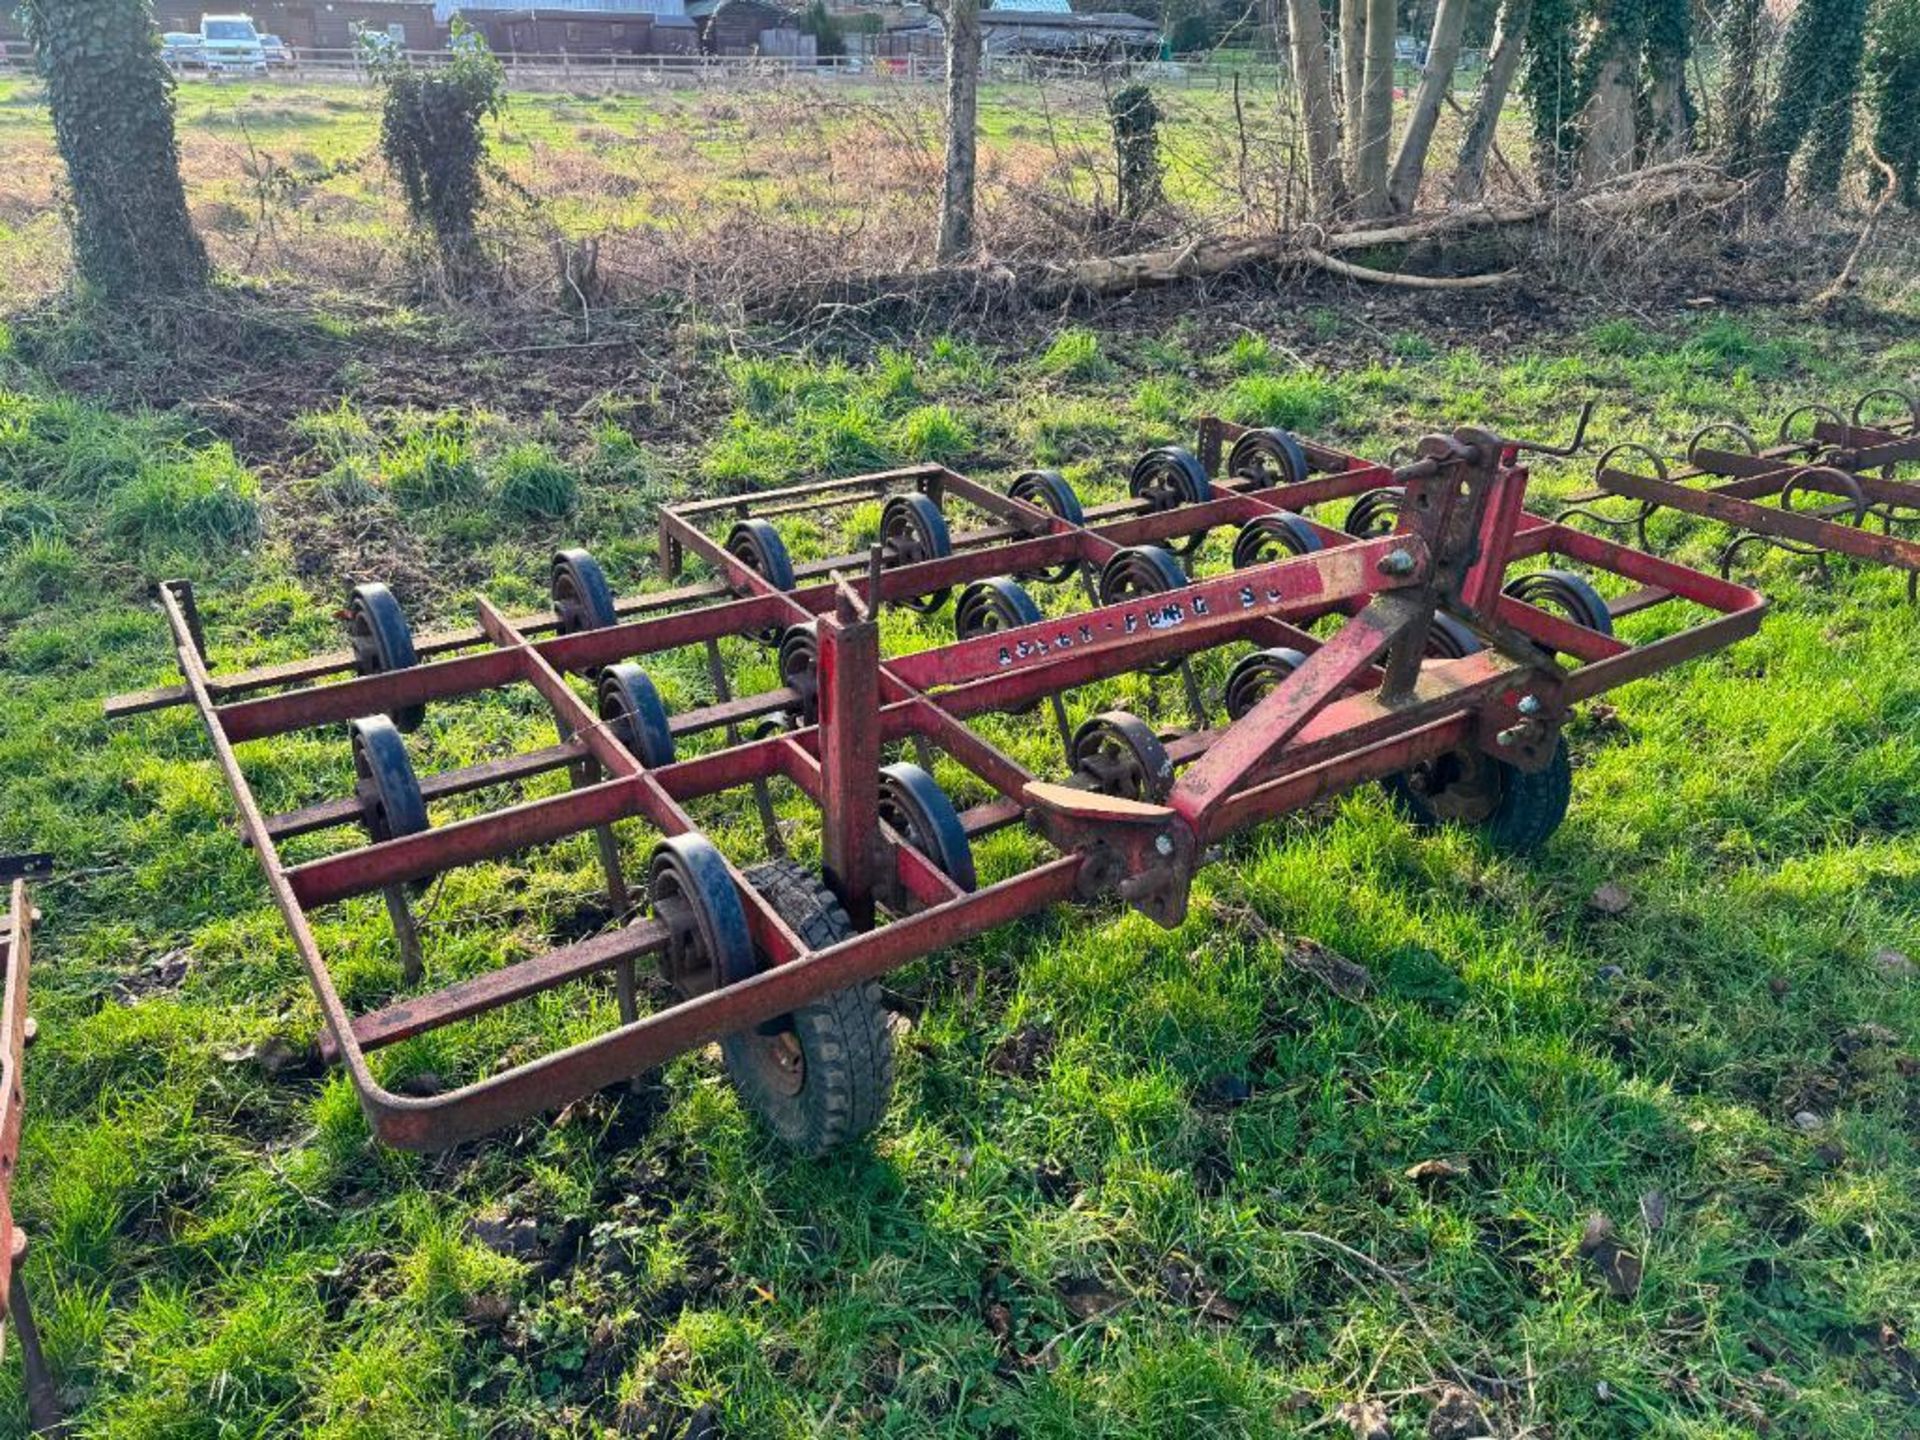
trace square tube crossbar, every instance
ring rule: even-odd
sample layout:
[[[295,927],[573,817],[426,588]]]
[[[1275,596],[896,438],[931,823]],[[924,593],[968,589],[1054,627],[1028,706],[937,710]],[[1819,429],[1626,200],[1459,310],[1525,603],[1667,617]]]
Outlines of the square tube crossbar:
[[[209,668],[190,586],[170,581],[158,591],[184,683],[107,702],[114,715],[185,701],[196,708],[323,1015],[323,1051],[347,1069],[378,1138],[401,1148],[441,1149],[627,1079],[701,1043],[776,1021],[813,1000],[1067,899],[1115,895],[1166,925],[1183,916],[1192,872],[1223,834],[1462,748],[1481,748],[1524,770],[1548,763],[1572,702],[1751,634],[1765,603],[1752,591],[1525,512],[1526,472],[1508,441],[1467,430],[1423,440],[1420,459],[1394,470],[1313,442],[1303,448],[1316,474],[1282,486],[1226,474],[1192,505],[1131,499],[1061,515],[936,464],[669,507],[660,514],[661,567],[670,579],[691,559],[718,578],[620,604],[608,624],[570,630],[561,615],[512,620],[482,598],[475,628],[418,648],[417,664],[349,679],[351,654],[219,677]],[[625,981],[618,1027],[436,1096],[389,1091],[368,1062],[373,1050],[591,975],[627,976],[644,956],[672,964],[691,941],[672,906],[632,915],[610,838],[601,846],[619,928],[356,1016],[345,1007],[313,933],[312,911],[362,895],[402,896],[410,882],[636,819],[670,840],[698,831],[689,804],[782,779],[820,810],[824,876],[857,925],[850,939],[813,950],[732,862],[722,860],[760,958],[759,969],[640,1015]],[[359,795],[266,816],[246,780],[237,746],[512,686],[531,686],[553,711],[560,743],[424,778],[422,799],[443,799],[565,771],[570,789],[295,864],[281,859],[280,840],[372,821]],[[1168,783],[1148,799],[1104,792],[1083,773],[1050,781],[966,722],[1051,702],[1079,689],[1147,668],[1172,671],[1205,652],[1240,643],[1298,649],[1305,663],[1234,723],[1170,733]],[[785,635],[809,625],[819,648],[809,688],[732,695],[672,718],[674,736],[725,731],[718,749],[645,763],[572,679],[688,647],[705,647],[719,680],[718,641]],[[878,547],[769,576],[704,528],[905,493],[978,511],[990,523],[955,535],[943,553],[907,556]],[[882,816],[878,786],[884,748],[901,742],[945,755],[992,795],[960,817],[970,836],[1024,822],[1052,851],[1020,872],[973,889]],[[1386,485],[1404,489],[1408,505],[1390,533],[1355,537],[1312,521],[1318,549],[1146,592],[1096,593],[1088,578],[1134,547],[1189,541]],[[1090,593],[1063,613],[898,656],[881,653],[880,610],[946,589],[1038,571]],[[1551,552],[1638,586],[1622,610],[1680,599],[1705,609],[1708,618],[1638,647],[1500,593],[1508,565]],[[1444,611],[1490,642],[1456,659],[1424,659],[1426,636]],[[1240,429],[1210,420],[1200,439],[1210,470]],[[1304,628],[1331,615],[1345,618],[1325,639]],[[786,728],[742,729],[782,714]]]
[[[13,1208],[13,1191],[21,1145],[25,1103],[24,1060],[34,1032],[28,1015],[28,979],[32,958],[33,926],[38,919],[27,880],[50,873],[51,859],[47,855],[0,856],[0,882],[8,886],[8,909],[0,915],[0,1079],[0,1347],[10,1335],[21,1352],[30,1421],[36,1433],[59,1433],[60,1412],[50,1371],[43,1354],[23,1273],[29,1235],[18,1223]]]

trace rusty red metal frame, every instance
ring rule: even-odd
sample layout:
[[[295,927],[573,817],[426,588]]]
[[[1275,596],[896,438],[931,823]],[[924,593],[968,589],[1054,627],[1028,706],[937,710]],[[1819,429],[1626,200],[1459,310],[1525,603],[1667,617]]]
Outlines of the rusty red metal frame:
[[[1647,521],[1656,508],[1671,509],[1725,524],[1736,532],[1719,555],[1722,575],[1730,575],[1737,557],[1749,546],[1765,545],[1824,560],[1829,554],[1869,561],[1907,571],[1909,598],[1920,592],[1920,541],[1893,534],[1895,525],[1920,521],[1920,484],[1895,479],[1896,466],[1920,459],[1920,399],[1901,391],[1881,388],[1859,397],[1848,416],[1821,404],[1800,406],[1782,422],[1775,445],[1762,448],[1742,425],[1715,421],[1694,434],[1683,467],[1675,471],[1659,453],[1638,444],[1617,445],[1600,456],[1595,475],[1597,490],[1578,497],[1562,518],[1584,518],[1613,528],[1633,527],[1643,548],[1648,548]],[[1608,495],[1641,502],[1635,515],[1609,518],[1591,509],[1593,502]],[[1907,413],[1893,424],[1866,424],[1864,417],[1871,405],[1897,400]],[[1811,433],[1795,437],[1793,430],[1802,417],[1812,417]],[[1709,438],[1737,441],[1737,448],[1706,443]],[[1641,463],[1630,470],[1615,461],[1627,456]],[[1866,529],[1868,519],[1880,521],[1882,534]]]
[[[37,1433],[55,1433],[61,1422],[51,1376],[44,1359],[22,1270],[28,1248],[28,1234],[17,1224],[11,1202],[21,1142],[25,1099],[23,1068],[26,1051],[34,1035],[28,1013],[28,973],[31,965],[33,924],[39,917],[32,904],[27,879],[50,871],[49,856],[0,857],[0,881],[10,882],[9,908],[0,918],[0,1078],[0,1344],[10,1328],[21,1352],[31,1423]]]
[[[1137,500],[1093,508],[1078,524],[934,465],[667,508],[661,516],[662,565],[670,579],[692,557],[720,578],[622,604],[617,623],[564,635],[554,620],[513,621],[481,599],[478,629],[424,643],[415,668],[314,685],[353,668],[348,655],[219,678],[208,667],[190,587],[174,581],[160,590],[185,685],[108,702],[117,715],[187,700],[197,708],[325,1018],[324,1050],[347,1068],[379,1139],[405,1148],[442,1148],[628,1078],[698,1044],[776,1019],[817,998],[1066,899],[1114,894],[1165,924],[1177,923],[1205,847],[1223,834],[1466,745],[1489,749],[1524,769],[1547,763],[1571,702],[1751,634],[1764,604],[1752,591],[1524,514],[1525,475],[1509,443],[1480,431],[1426,439],[1419,460],[1394,471],[1312,445],[1322,488],[1399,483],[1411,499],[1401,530],[1184,585],[897,657],[881,654],[879,609],[946,587],[1054,566],[1096,570],[1123,547],[1181,539],[1311,503],[1305,490],[1224,479],[1206,502],[1155,512]],[[380,1084],[367,1059],[376,1048],[673,947],[670,924],[652,917],[360,1016],[346,1010],[313,934],[311,910],[633,818],[670,837],[693,830],[689,802],[779,777],[820,807],[826,876],[863,931],[833,947],[809,952],[772,906],[728,866],[766,969],[643,1016],[624,1009],[618,1028],[435,1097],[398,1095]],[[429,800],[567,769],[571,790],[296,865],[281,860],[278,840],[359,821],[356,799],[331,800],[277,817],[262,813],[239,762],[238,745],[512,685],[531,685],[554,711],[561,744],[424,778]],[[1235,725],[1174,735],[1167,747],[1180,770],[1162,804],[1123,799],[1037,776],[964,722],[1237,642],[1300,647],[1308,662]],[[649,768],[618,741],[569,680],[612,664],[811,622],[818,629],[818,722],[743,740],[741,724],[798,707],[793,689],[733,697],[672,718],[676,735],[726,731],[724,747]],[[802,513],[905,489],[972,507],[992,523],[953,537],[951,554],[888,566],[878,550],[803,565],[783,591],[701,528],[717,519]],[[883,746],[903,740],[948,755],[996,796],[961,817],[971,835],[1024,821],[1058,852],[1021,872],[969,892],[879,819],[877,789]],[[1551,549],[1716,613],[1704,622],[1636,648],[1499,594],[1507,565]],[[1458,660],[1421,662],[1436,607],[1470,621],[1492,645]],[[1338,611],[1352,618],[1324,642],[1301,627]],[[625,893],[610,861],[609,893]]]

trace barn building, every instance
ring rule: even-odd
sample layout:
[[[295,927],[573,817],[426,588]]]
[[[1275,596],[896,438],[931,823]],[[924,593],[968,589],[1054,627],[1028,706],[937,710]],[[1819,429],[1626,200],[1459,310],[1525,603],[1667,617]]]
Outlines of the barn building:
[[[692,54],[699,49],[699,31],[684,0],[548,0],[533,6],[501,0],[436,0],[434,10],[442,25],[450,25],[456,13],[485,37],[490,47],[498,54]]]

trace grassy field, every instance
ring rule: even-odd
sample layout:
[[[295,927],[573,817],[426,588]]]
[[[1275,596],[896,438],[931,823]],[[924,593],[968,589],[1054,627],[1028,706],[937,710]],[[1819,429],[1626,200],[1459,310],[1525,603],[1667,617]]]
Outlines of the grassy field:
[[[253,1437],[1285,1436],[1344,1432],[1343,1404],[1374,1402],[1398,1436],[1908,1436],[1920,1405],[1920,716],[1920,631],[1896,576],[1753,557],[1775,605],[1761,634],[1730,652],[1613,693],[1573,725],[1574,811],[1542,854],[1507,859],[1464,833],[1415,834],[1373,788],[1233,841],[1175,933],[1110,908],[1049,914],[906,968],[887,982],[901,1025],[898,1095],[873,1141],[821,1162],[792,1162],[745,1120],[710,1050],[554,1117],[433,1158],[374,1149],[348,1084],[307,1060],[319,1019],[196,723],[178,711],[109,726],[101,697],[172,678],[151,580],[192,577],[223,669],[333,648],[350,583],[389,580],[421,627],[462,618],[474,593],[533,611],[556,543],[589,545],[625,591],[656,584],[649,536],[661,500],[937,457],[997,484],[1037,461],[1061,466],[1088,497],[1118,493],[1140,448],[1187,437],[1201,413],[1294,426],[1382,456],[1437,425],[1471,421],[1558,439],[1582,398],[1599,401],[1594,439],[1673,445],[1706,419],[1777,420],[1795,400],[1915,381],[1920,335],[1902,277],[1879,277],[1852,325],[1817,326],[1786,305],[1690,305],[1691,292],[1644,291],[1622,306],[1243,293],[1184,313],[1182,298],[813,345],[680,312],[622,311],[588,344],[573,327],[406,306],[389,291],[225,287],[213,313],[126,321],[72,299],[32,304],[56,222],[20,203],[51,175],[8,166],[0,257],[21,256],[0,374],[0,850],[53,849],[63,874],[44,888],[27,1135],[16,1191],[43,1330],[80,1434],[99,1440]],[[585,840],[450,876],[422,900],[430,980],[441,984],[607,924]],[[388,1083],[450,1084],[608,1023],[611,994],[584,986],[378,1059]],[[423,772],[552,741],[544,706],[512,694],[435,710],[410,747]],[[377,899],[331,911],[318,936],[356,1009],[398,993],[393,939]],[[263,801],[282,809],[348,790],[347,745],[320,732],[242,754]],[[1645,1273],[1617,1298],[1580,1241],[1600,1214]],[[346,207],[305,248],[391,247],[391,222]],[[1370,991],[1344,999],[1298,968],[1320,948],[1368,968]],[[1135,679],[1074,699],[1180,718],[1177,698]],[[29,155],[41,122],[21,92],[0,95],[0,146]],[[743,807],[711,806],[701,821],[743,856],[757,845]],[[1661,521],[1662,548],[1710,564],[1714,533]],[[795,522],[801,554],[870,534],[871,507],[837,533]],[[889,616],[894,651],[937,642],[948,620]],[[0,1371],[0,1434],[25,1430],[16,1360]],[[660,670],[673,708],[709,698],[693,665]],[[335,159],[365,144],[363,113],[326,120]],[[1542,467],[1543,507],[1583,484],[1579,462]],[[982,847],[988,878],[1023,861],[1017,833]],[[188,164],[216,141],[189,91]],[[818,849],[807,816],[784,796],[795,852]],[[764,656],[729,650],[741,683],[772,680]],[[995,733],[1044,765],[1045,741],[1010,724]],[[191,193],[202,219],[218,185],[197,170]]]

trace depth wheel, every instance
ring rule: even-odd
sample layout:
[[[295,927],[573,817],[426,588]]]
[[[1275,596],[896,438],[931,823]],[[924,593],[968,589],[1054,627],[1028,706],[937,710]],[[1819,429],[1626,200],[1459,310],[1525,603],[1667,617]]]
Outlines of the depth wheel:
[[[1174,783],[1174,766],[1166,748],[1149,726],[1126,711],[1108,711],[1087,719],[1074,733],[1069,753],[1075,774],[1086,778],[1097,793],[1154,804],[1163,804]]]
[[[879,810],[881,819],[936,865],[955,884],[969,893],[977,888],[977,877],[970,842],[954,805],[928,772],[915,763],[903,762],[883,767],[880,773]]]
[[[351,594],[346,614],[348,640],[354,655],[355,674],[367,676],[412,668],[418,663],[410,629],[399,604],[386,584],[372,582],[355,587]],[[399,707],[388,714],[399,731],[411,733],[423,723],[426,707],[423,703]]]
[[[1383,781],[1392,802],[1415,824],[1424,827],[1459,824],[1478,830],[1492,847],[1511,853],[1528,853],[1542,846],[1565,819],[1571,797],[1571,767],[1564,741],[1559,741],[1548,765],[1538,772],[1524,772],[1473,747],[1450,752]]]
[[[399,730],[387,716],[357,718],[350,725],[357,794],[363,824],[376,844],[419,833],[429,828],[423,795]]]
[[[600,673],[597,689],[598,713],[616,739],[646,767],[655,768],[672,763],[675,757],[675,743],[664,703],[649,676],[637,664],[621,663],[605,667]]]
[[[1184,588],[1191,583],[1175,554],[1163,547],[1149,544],[1124,548],[1113,554],[1102,569],[1097,588],[1102,605],[1109,605],[1128,599]],[[1171,674],[1179,668],[1181,661],[1177,659],[1145,667],[1145,673],[1156,675]]]
[[[767,1026],[722,1037],[720,1044],[727,1072],[744,1108],[785,1145],[804,1156],[818,1156],[873,1131],[884,1117],[894,1081],[894,1042],[877,983],[869,981],[824,995]],[[851,939],[855,929],[840,902],[808,868],[789,859],[756,866],[745,875],[811,952]]]
[[[1305,653],[1290,647],[1278,647],[1256,651],[1245,656],[1235,664],[1229,675],[1225,689],[1225,706],[1230,719],[1237,721],[1249,713],[1306,661]]]
[[[1281,511],[1258,517],[1246,523],[1237,533],[1230,560],[1235,569],[1243,569],[1312,553],[1323,548],[1323,541],[1304,517],[1292,512]]]
[[[613,625],[617,620],[613,593],[601,566],[587,550],[575,548],[556,551],[551,564],[551,593],[560,634],[572,634]]]
[[[819,647],[817,622],[805,622],[791,627],[781,636],[778,647],[777,664],[782,684],[797,693],[801,720],[808,725],[817,724],[819,713],[819,690],[818,675]]]
[[[1084,511],[1076,492],[1059,472],[1051,470],[1037,470],[1023,473],[1009,487],[1009,496],[1061,517],[1077,527],[1085,523]],[[1082,562],[1070,561],[1054,567],[1019,573],[1018,579],[1055,583],[1068,579],[1081,568]]]
[[[654,915],[668,928],[669,940],[659,957],[663,974],[679,995],[691,997],[750,978],[759,971],[744,906],[720,852],[704,835],[687,833],[664,840],[655,848],[649,867],[649,894]]]
[[[777,530],[766,520],[750,518],[737,522],[729,533],[724,549],[749,569],[766,580],[777,590],[788,591],[795,587],[796,577],[791,557]],[[758,633],[765,644],[777,644],[784,627],[774,626]]]
[[[1575,624],[1610,637],[1613,633],[1612,616],[1604,597],[1578,573],[1562,569],[1551,569],[1518,576],[1503,588],[1503,594],[1549,613],[1556,612]],[[1556,653],[1552,646],[1541,645],[1541,649],[1550,656]]]
[[[1195,455],[1181,446],[1165,446],[1148,452],[1135,463],[1130,475],[1130,494],[1144,502],[1147,513],[1159,513],[1185,506],[1205,503],[1212,498],[1211,485],[1204,467]],[[1190,556],[1204,544],[1208,531],[1203,530],[1171,545],[1180,553]]]
[[[944,557],[952,553],[952,542],[945,519],[938,506],[926,494],[915,493],[890,497],[883,506],[880,537],[883,567],[890,568],[915,564]],[[898,602],[919,613],[932,613],[944,605],[951,591],[945,587]]]
[[[1423,652],[1426,658],[1445,660],[1459,659],[1479,652],[1484,648],[1481,641],[1467,625],[1445,612],[1435,610]]]
[[[961,641],[1041,622],[1043,615],[1029,593],[1015,580],[1005,577],[991,577],[972,583],[962,590],[956,603],[954,615],[956,639]],[[1019,714],[1032,712],[1041,703],[1037,700],[1007,713]]]
[[[1399,518],[1405,507],[1405,491],[1399,487],[1381,487],[1366,492],[1356,497],[1341,526],[1347,533],[1358,538],[1376,538],[1391,534],[1397,530]]]
[[[1311,469],[1303,447],[1290,431],[1276,427],[1248,431],[1233,443],[1228,458],[1228,472],[1231,476],[1252,481],[1252,488],[1266,488],[1277,484],[1286,485],[1301,483],[1310,477]]]

